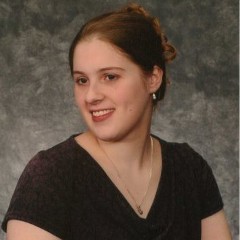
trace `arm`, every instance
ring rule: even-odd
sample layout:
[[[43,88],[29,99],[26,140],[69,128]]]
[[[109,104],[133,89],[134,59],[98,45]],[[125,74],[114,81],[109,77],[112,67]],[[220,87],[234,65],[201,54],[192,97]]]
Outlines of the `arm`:
[[[202,235],[201,240],[211,240],[215,239],[220,240],[230,240],[232,239],[231,236],[226,219],[223,210],[220,211],[204,219],[203,218],[201,223],[202,229]]]
[[[58,238],[50,233],[44,230],[29,223],[17,220],[11,220],[8,222],[7,229],[7,240],[52,240],[60,240],[60,238]]]
[[[19,180],[11,200],[9,207],[2,224],[3,230],[7,232],[8,239],[12,240],[21,239],[33,240],[44,239],[49,239],[47,236],[51,233],[63,239],[66,237],[68,231],[69,215],[69,201],[71,193],[69,191],[71,182],[70,180],[69,173],[71,169],[71,165],[67,166],[59,160],[58,156],[49,158],[45,152],[41,152],[34,157],[28,164],[24,170]],[[40,238],[43,233],[44,238]],[[53,240],[58,238],[49,238]],[[34,233],[34,237],[30,236]]]

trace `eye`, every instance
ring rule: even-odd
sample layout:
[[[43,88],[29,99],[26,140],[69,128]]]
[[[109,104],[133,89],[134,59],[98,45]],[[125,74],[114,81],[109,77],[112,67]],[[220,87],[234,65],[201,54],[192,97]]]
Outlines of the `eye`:
[[[111,81],[119,79],[117,78],[119,77],[115,74],[106,74],[105,76],[105,80]]]
[[[80,85],[86,85],[88,81],[88,79],[84,77],[80,77],[76,78],[75,82]]]

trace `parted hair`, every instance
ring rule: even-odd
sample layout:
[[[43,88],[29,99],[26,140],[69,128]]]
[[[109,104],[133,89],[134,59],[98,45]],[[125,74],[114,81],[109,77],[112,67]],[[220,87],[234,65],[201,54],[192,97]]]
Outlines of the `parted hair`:
[[[176,50],[169,42],[161,27],[158,19],[152,16],[141,6],[135,3],[131,3],[116,11],[103,14],[92,19],[85,23],[75,37],[70,47],[69,54],[69,62],[71,73],[73,75],[73,56],[76,45],[81,41],[96,35],[101,40],[108,42],[116,47],[135,63],[147,74],[152,72],[155,65],[159,66],[163,72],[162,84],[155,94],[157,98],[154,102],[154,104],[163,99],[165,94],[167,81],[166,76],[166,63],[172,61],[176,56]]]

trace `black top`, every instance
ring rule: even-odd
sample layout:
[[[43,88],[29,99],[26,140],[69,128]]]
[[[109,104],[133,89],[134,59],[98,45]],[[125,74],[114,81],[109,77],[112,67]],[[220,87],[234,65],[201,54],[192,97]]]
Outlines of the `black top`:
[[[28,164],[21,175],[2,225],[3,230],[6,231],[7,220],[16,219],[31,223],[63,239],[80,240],[78,239],[91,240],[95,239],[102,240],[154,240],[171,240],[175,239],[182,240],[201,240],[201,220],[217,212],[223,208],[223,203],[215,179],[209,166],[204,159],[186,144],[169,143],[159,139],[162,149],[162,174],[155,198],[147,218],[143,219],[138,216],[121,193],[109,178],[97,162],[90,156],[88,152],[78,145],[73,136],[48,150],[39,152]]]

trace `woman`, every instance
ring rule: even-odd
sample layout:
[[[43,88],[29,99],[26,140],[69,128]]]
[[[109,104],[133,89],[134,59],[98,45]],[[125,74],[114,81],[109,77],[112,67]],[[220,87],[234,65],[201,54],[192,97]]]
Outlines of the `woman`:
[[[53,148],[38,153],[28,164],[19,181],[3,223],[3,229],[7,231],[8,240],[17,239],[50,239],[168,239],[189,239],[194,240],[231,239],[223,211],[223,203],[215,180],[207,163],[186,144],[169,143],[149,133],[153,109],[157,102],[163,99],[166,87],[166,63],[175,58],[176,53],[174,48],[167,40],[157,20],[149,15],[140,5],[131,4],[123,9],[96,17],[85,24],[75,38],[71,46],[69,54],[70,69],[74,80],[74,91],[77,104],[89,128],[86,132],[73,136]]]

